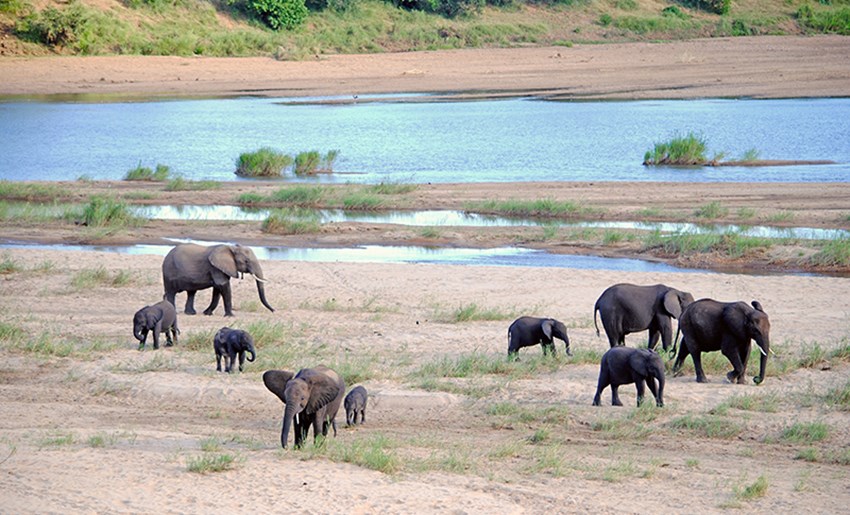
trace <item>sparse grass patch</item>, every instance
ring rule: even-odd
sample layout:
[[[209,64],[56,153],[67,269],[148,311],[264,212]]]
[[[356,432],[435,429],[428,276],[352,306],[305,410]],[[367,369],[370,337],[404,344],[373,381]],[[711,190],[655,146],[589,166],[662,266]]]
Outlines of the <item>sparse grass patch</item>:
[[[154,353],[150,359],[146,359],[147,353],[133,361],[127,361],[121,362],[113,366],[112,370],[116,372],[139,374],[153,372],[176,371],[181,370],[181,365],[176,361],[172,355],[159,351]],[[147,345],[152,347],[151,339],[149,334]],[[162,347],[164,344],[162,336],[160,343]]]
[[[76,440],[76,436],[70,432],[51,432],[39,438],[36,445],[40,448],[51,447],[61,447],[73,445]]]
[[[268,147],[264,147],[256,151],[243,153],[239,157],[236,162],[237,168],[235,172],[236,176],[252,178],[260,177],[265,178],[273,177],[271,178],[281,177],[285,168],[289,167],[293,162],[292,157],[288,155]]]
[[[31,202],[37,201],[42,202],[52,201],[70,195],[67,190],[54,185],[22,182],[13,182],[4,179],[0,181],[0,199],[7,200],[17,200]]]
[[[737,210],[736,215],[739,219],[745,220],[753,218],[756,214],[756,210],[752,208],[742,207]]]
[[[850,265],[850,239],[844,238],[842,239],[828,240],[820,243],[818,251],[810,257],[809,262],[814,265],[819,266],[845,266]]]
[[[431,239],[438,239],[442,236],[442,232],[439,228],[435,227],[424,227],[419,230],[419,234],[422,238]]]
[[[825,395],[825,399],[828,405],[835,407],[843,411],[850,411],[850,381],[841,386],[828,390]]]
[[[377,471],[387,474],[393,474],[402,470],[403,464],[394,451],[397,444],[383,434],[371,434],[367,437],[346,442],[336,439],[326,440],[322,446],[308,445],[304,446],[311,456],[321,456],[334,461],[349,463],[368,469]]]
[[[134,214],[126,203],[108,197],[98,196],[92,197],[87,205],[83,206],[82,216],[84,225],[91,227],[98,227],[121,228],[138,226],[144,223],[145,219]]]
[[[652,207],[640,208],[636,213],[638,217],[643,218],[663,218],[663,212],[660,208]]]
[[[327,188],[320,186],[293,186],[295,187],[282,188],[271,194],[268,200],[272,202],[294,206],[305,207],[316,206],[324,199],[327,193]]]
[[[730,439],[739,435],[743,432],[744,427],[737,423],[715,415],[693,415],[689,414],[675,419],[668,424],[672,429],[685,430],[690,431],[709,438]]]
[[[725,207],[719,202],[714,201],[700,207],[694,211],[694,214],[697,218],[714,219],[722,218],[728,215],[729,209]]]
[[[200,474],[205,474],[225,471],[234,469],[240,462],[236,455],[226,453],[221,454],[205,455],[188,458],[186,464],[187,471]]]
[[[353,192],[344,196],[342,200],[343,208],[351,210],[375,210],[380,208],[384,202],[381,198],[373,194]]]
[[[786,441],[798,443],[811,443],[824,440],[829,436],[830,429],[828,424],[821,422],[813,422],[807,423],[801,422],[797,422],[783,429],[781,433],[781,438]]]
[[[397,182],[389,182],[381,181],[380,183],[373,185],[366,186],[363,190],[367,193],[370,193],[382,195],[400,195],[410,193],[418,189],[418,185],[409,183]]]
[[[241,194],[237,197],[237,203],[244,206],[248,205],[248,206],[252,205],[259,204],[266,202],[266,197],[254,192],[249,192]]]
[[[652,433],[652,428],[638,421],[634,421],[627,418],[609,418],[598,419],[591,424],[591,429],[599,433],[602,438],[613,440],[624,440],[643,439]]]
[[[9,274],[19,272],[24,268],[7,253],[4,253],[0,260],[0,275]]]
[[[179,346],[183,349],[191,351],[208,351],[212,353],[213,349],[213,341],[214,335],[217,329],[211,329],[209,330],[197,330],[186,333],[181,333]]]
[[[723,403],[716,410],[721,411],[726,407],[739,410],[761,412],[776,413],[779,409],[779,396],[773,392],[766,394],[736,395]]]
[[[129,181],[145,181],[162,182],[167,181],[171,173],[170,169],[168,166],[161,164],[157,164],[155,170],[142,166],[140,162],[136,167],[128,171],[125,175],[124,180]]]
[[[476,303],[472,303],[465,305],[461,305],[450,311],[445,311],[438,307],[432,316],[433,321],[445,323],[457,323],[473,321],[491,321],[515,319],[518,315],[516,308],[511,308],[507,311],[496,308],[487,308],[481,307]]]
[[[480,202],[468,203],[464,206],[467,211],[479,212],[487,214],[499,214],[504,216],[523,217],[565,217],[594,214],[600,210],[586,207],[577,202],[569,201],[557,201],[553,199],[521,200],[515,199],[500,201],[492,200]]]
[[[753,483],[742,486],[744,487],[736,486],[735,485],[734,492],[735,497],[740,500],[747,501],[764,497],[767,493],[768,487],[768,480],[764,475],[760,475]]]
[[[317,215],[309,216],[287,209],[278,209],[271,212],[267,218],[262,222],[262,229],[265,233],[283,235],[298,234],[312,234],[320,232],[322,227],[321,223]]]
[[[795,217],[795,213],[793,211],[785,210],[781,210],[766,217],[766,221],[770,223],[779,223],[788,222],[792,221]]]
[[[643,250],[657,250],[667,254],[678,254],[687,255],[697,253],[719,252],[730,257],[740,257],[750,252],[761,249],[769,249],[780,240],[746,236],[736,232],[728,232],[721,234],[706,233],[700,234],[681,232],[666,234],[656,230],[645,235],[643,241]]]
[[[102,448],[114,445],[118,441],[119,435],[114,433],[109,434],[105,433],[99,433],[92,435],[88,438],[87,442],[90,447],[97,448]]]
[[[210,180],[202,180],[198,181],[188,180],[180,176],[177,176],[168,181],[164,188],[167,191],[205,191],[221,188],[221,183]]]
[[[75,273],[71,279],[71,284],[76,291],[98,287],[122,287],[131,285],[133,281],[132,272],[125,270],[120,270],[113,273],[108,271],[101,264],[97,268],[91,269],[83,269]]]

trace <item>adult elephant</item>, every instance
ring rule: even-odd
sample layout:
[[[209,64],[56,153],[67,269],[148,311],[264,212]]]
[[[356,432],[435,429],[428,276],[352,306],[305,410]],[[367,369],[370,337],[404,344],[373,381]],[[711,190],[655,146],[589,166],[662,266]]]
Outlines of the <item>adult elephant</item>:
[[[663,347],[666,351],[672,342],[672,318],[678,318],[686,307],[694,301],[694,297],[689,293],[661,284],[644,286],[625,283],[621,283],[608,287],[598,299],[594,307],[594,322],[598,336],[600,335],[596,315],[598,311],[611,347],[625,345],[625,335],[649,329],[647,348],[654,349],[660,336]]]
[[[337,431],[335,419],[343,399],[345,391],[345,383],[341,376],[331,369],[324,366],[302,369],[296,374],[283,370],[268,370],[263,375],[263,380],[266,387],[285,403],[285,407],[281,437],[281,446],[286,449],[290,429],[294,426],[295,431],[294,442],[295,449],[301,447],[310,427],[314,429],[314,439],[320,434],[327,436],[329,427],[333,427],[335,437]]]
[[[758,385],[764,380],[768,358],[770,324],[768,316],[759,302],[754,300],[751,306],[743,302],[721,302],[711,299],[700,299],[689,306],[681,316],[679,328],[683,336],[678,355],[673,367],[673,373],[678,374],[686,357],[692,355],[698,383],[708,382],[701,364],[701,353],[720,350],[729,360],[734,369],[727,374],[728,381],[746,384],[745,375],[751,347],[751,340],[755,340],[761,354],[759,374],[752,379]]]
[[[266,299],[264,288],[265,281],[262,269],[256,256],[249,247],[238,245],[221,245],[206,246],[187,243],[178,245],[167,254],[162,265],[163,280],[166,300],[176,306],[175,297],[178,292],[187,291],[187,297],[184,312],[191,315],[195,314],[194,299],[196,291],[208,288],[214,288],[210,305],[204,310],[204,314],[211,315],[218,305],[219,297],[224,299],[225,316],[233,316],[230,279],[240,277],[240,273],[250,273],[255,277],[260,300],[267,309],[274,311]]]

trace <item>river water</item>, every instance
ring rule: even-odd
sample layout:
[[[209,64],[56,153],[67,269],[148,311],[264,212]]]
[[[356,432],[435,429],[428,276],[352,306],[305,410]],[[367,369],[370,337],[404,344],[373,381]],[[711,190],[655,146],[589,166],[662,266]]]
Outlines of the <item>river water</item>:
[[[633,101],[627,102],[556,102],[521,98],[465,102],[432,102],[425,96],[401,95],[377,101],[340,104],[318,99],[249,98],[147,101],[102,103],[25,101],[0,102],[0,179],[31,180],[119,179],[139,164],[152,168],[163,163],[174,172],[192,180],[239,180],[234,174],[236,158],[242,153],[268,146],[290,154],[311,150],[339,150],[333,174],[309,180],[324,182],[383,182],[624,181],[783,181],[850,181],[850,99]],[[644,153],[656,143],[689,132],[699,133],[707,140],[709,156],[722,151],[731,160],[754,148],[763,159],[832,160],[838,164],[749,168],[647,168],[641,165]]]

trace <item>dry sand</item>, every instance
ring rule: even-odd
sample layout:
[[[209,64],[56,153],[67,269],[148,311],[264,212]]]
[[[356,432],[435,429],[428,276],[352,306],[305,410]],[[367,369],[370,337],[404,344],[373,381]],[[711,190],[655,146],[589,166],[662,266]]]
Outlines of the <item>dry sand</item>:
[[[261,309],[251,280],[233,282],[236,318],[180,316],[181,340],[177,347],[138,352],[130,330],[133,311],[161,298],[160,257],[17,248],[2,254],[21,269],[0,275],[0,329],[21,328],[36,350],[0,339],[0,511],[4,513],[541,513],[720,512],[735,506],[758,512],[843,513],[849,501],[850,413],[824,396],[830,389],[848,385],[848,363],[818,359],[813,367],[771,370],[762,386],[726,384],[722,371],[709,372],[710,384],[696,384],[692,370],[668,381],[665,408],[635,411],[633,387],[620,388],[626,407],[591,407],[598,367],[561,357],[558,366],[517,377],[474,373],[467,379],[438,379],[439,390],[410,374],[422,366],[479,352],[496,360],[505,353],[507,320],[448,322],[453,310],[472,305],[501,312],[554,316],[569,324],[573,351],[604,350],[608,344],[593,331],[592,304],[607,285],[623,281],[645,284],[665,282],[706,298],[761,301],[772,320],[773,364],[787,363],[818,345],[828,351],[847,345],[850,282],[846,278],[783,274],[647,273],[508,267],[285,262],[263,262],[273,314]],[[166,58],[0,59],[0,84],[4,93],[297,94],[484,89],[574,92],[603,97],[619,90],[625,96],[729,96],[846,95],[849,87],[846,38],[717,39],[703,42],[335,57],[304,63]],[[282,404],[263,387],[260,376],[266,368],[290,368],[321,363],[343,364],[369,374],[362,382],[372,392],[366,425],[340,430],[326,452],[279,450]],[[279,324],[281,332],[258,349],[258,359],[241,374],[216,374],[213,351],[202,338],[223,325]],[[386,437],[385,450],[401,464],[393,474],[327,458]],[[202,475],[186,470],[191,460],[225,454],[237,456],[235,468]],[[123,272],[129,284],[77,287],[73,280],[100,267],[112,278]],[[795,423],[825,425],[826,437],[795,442],[782,434]],[[50,341],[73,341],[77,350],[66,357],[42,355]],[[743,490],[764,477],[766,492],[748,499]],[[735,399],[755,401],[746,409],[717,407]],[[493,413],[493,406],[511,406],[527,415]],[[659,75],[629,75],[642,62]],[[697,86],[669,90],[664,81],[674,79]],[[715,426],[730,429],[731,436],[705,436]],[[281,348],[296,348],[297,357],[283,363]],[[610,191],[596,201],[617,204],[618,193]],[[166,63],[188,72],[178,82]],[[705,428],[681,428],[683,421],[706,422]],[[246,73],[250,63],[275,72]],[[540,351],[533,347],[520,353],[525,362]],[[626,340],[633,347],[645,341],[641,333]],[[579,76],[598,81],[581,90]],[[541,63],[566,68],[555,75]],[[210,297],[204,291],[196,301],[203,307]],[[793,197],[793,185],[776,194]],[[665,74],[671,62],[680,71]],[[686,194],[700,197],[698,186]]]

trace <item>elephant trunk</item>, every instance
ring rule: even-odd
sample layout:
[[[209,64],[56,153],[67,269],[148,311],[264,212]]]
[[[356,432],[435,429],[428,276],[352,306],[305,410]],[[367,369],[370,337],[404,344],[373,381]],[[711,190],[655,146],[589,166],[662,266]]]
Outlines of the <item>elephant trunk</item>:
[[[274,308],[271,307],[266,298],[264,286],[264,282],[266,282],[262,274],[261,269],[257,268],[255,272],[252,273],[256,279],[256,283],[259,297],[262,303],[269,311],[274,312]]]
[[[770,350],[768,337],[763,337],[765,338],[756,339],[756,343],[760,350],[760,362],[759,375],[753,378],[755,384],[759,384],[763,382],[766,376],[766,367]]]
[[[292,425],[293,420],[296,414],[296,402],[290,402],[292,403],[287,403],[285,408],[283,424],[281,436],[281,444],[283,448],[286,448],[290,429]]]
[[[253,346],[250,346],[247,350],[248,354],[249,352],[251,356],[246,359],[250,362],[253,362],[255,359],[255,351]]]
[[[138,325],[134,325],[133,333],[135,338],[140,342],[143,341],[144,338],[141,332],[141,326],[137,324]]]

